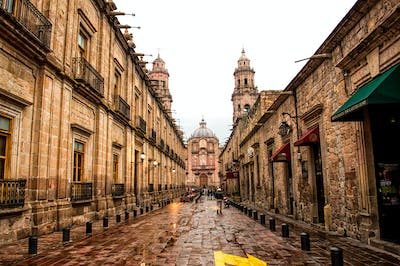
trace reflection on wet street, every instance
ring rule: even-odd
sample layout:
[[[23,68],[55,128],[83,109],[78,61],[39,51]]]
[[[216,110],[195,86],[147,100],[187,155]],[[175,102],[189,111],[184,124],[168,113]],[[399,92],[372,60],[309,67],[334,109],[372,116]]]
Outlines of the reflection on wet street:
[[[217,215],[216,201],[203,198],[197,203],[173,203],[165,207],[131,220],[127,223],[115,224],[106,230],[98,226],[93,236],[74,241],[64,246],[51,244],[60,241],[60,234],[56,233],[46,236],[39,240],[39,245],[48,246],[39,250],[39,254],[32,257],[15,255],[14,260],[19,265],[33,264],[42,265],[137,265],[143,264],[148,265],[214,265],[214,251],[221,251],[225,253],[245,257],[247,253],[265,261],[270,265],[325,265],[330,263],[329,247],[332,243],[325,239],[320,239],[316,236],[312,236],[312,250],[308,252],[301,251],[298,232],[291,232],[290,238],[281,238],[279,231],[272,232],[252,219],[244,215],[233,207],[223,209],[223,215]],[[399,261],[389,256],[376,255],[372,252],[355,246],[342,240],[338,240],[345,251],[345,262],[351,265],[367,263],[371,265],[396,265]],[[5,262],[8,254],[13,253],[18,248],[26,250],[24,246],[4,246],[0,254],[1,262]]]

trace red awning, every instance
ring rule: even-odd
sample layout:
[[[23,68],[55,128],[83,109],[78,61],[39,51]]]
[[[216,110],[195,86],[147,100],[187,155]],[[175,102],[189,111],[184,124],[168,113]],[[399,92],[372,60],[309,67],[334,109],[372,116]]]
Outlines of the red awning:
[[[238,178],[239,176],[239,172],[235,171],[231,172],[228,172],[226,173],[226,177],[229,179]]]
[[[290,147],[290,143],[285,143],[287,144],[282,145],[279,149],[275,151],[271,158],[273,162],[280,162],[291,161]]]
[[[296,146],[306,146],[310,145],[314,143],[318,143],[319,141],[319,128],[318,126],[312,129],[311,129],[300,137],[300,139],[293,144]]]

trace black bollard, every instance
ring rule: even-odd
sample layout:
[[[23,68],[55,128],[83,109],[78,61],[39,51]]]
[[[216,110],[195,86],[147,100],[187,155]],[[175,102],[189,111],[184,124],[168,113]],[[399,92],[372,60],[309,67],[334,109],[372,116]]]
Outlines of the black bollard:
[[[153,204],[151,204],[150,207],[150,211],[153,211]]]
[[[284,223],[282,225],[282,237],[289,237],[289,225]]]
[[[269,227],[271,231],[276,231],[275,224],[275,219],[274,218],[270,218],[269,221]]]
[[[245,205],[243,208],[243,213],[246,214],[247,214],[247,207]]]
[[[146,213],[149,212],[149,206],[146,206]]]
[[[252,218],[253,214],[253,210],[252,209],[248,209],[248,217]]]
[[[309,234],[305,232],[304,232],[300,234],[301,238],[301,249],[305,251],[310,251],[310,243]]]
[[[86,223],[86,235],[91,235],[92,233],[92,223],[93,222],[89,221],[87,222]]]
[[[135,208],[133,211],[133,216],[134,218],[137,217],[137,210]]]
[[[121,221],[121,216],[122,215],[118,214],[116,216],[116,223],[120,223]]]
[[[343,266],[343,254],[342,249],[341,249],[337,247],[332,247],[330,248],[331,256],[331,265],[334,266]]]
[[[261,225],[265,225],[265,214],[260,214],[260,221]]]
[[[129,212],[127,211],[125,211],[125,221],[129,220]]]
[[[258,220],[258,212],[257,211],[253,211],[253,216],[254,220]]]
[[[63,228],[62,231],[62,241],[63,243],[71,241],[70,240],[70,229],[68,228]]]
[[[31,255],[33,254],[37,254],[38,240],[38,238],[34,236],[30,236],[32,237],[29,237],[28,253]]]
[[[141,216],[144,212],[144,210],[141,206],[140,210],[140,214]]]
[[[108,217],[103,217],[103,228],[108,228]]]

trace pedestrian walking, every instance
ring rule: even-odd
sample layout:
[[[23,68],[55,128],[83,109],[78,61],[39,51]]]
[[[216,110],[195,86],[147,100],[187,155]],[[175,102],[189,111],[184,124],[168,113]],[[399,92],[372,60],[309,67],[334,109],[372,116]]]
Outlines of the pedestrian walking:
[[[218,188],[215,194],[215,197],[217,201],[217,214],[223,215],[222,214],[222,207],[223,197],[223,193],[221,188]]]

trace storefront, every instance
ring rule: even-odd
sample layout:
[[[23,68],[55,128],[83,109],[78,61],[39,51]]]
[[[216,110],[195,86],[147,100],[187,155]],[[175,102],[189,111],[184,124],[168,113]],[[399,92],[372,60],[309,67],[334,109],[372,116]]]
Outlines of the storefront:
[[[397,229],[400,222],[400,113],[400,64],[397,64],[379,75],[361,87],[336,111],[332,117],[332,121],[362,121],[369,127],[370,137],[372,142],[371,149],[367,146],[366,149],[372,159],[374,172],[377,196],[380,238],[391,242],[400,243],[400,230]]]
[[[319,136],[319,126],[314,127],[310,129],[304,134],[294,144],[294,146],[300,146],[309,147],[311,156],[312,167],[314,174],[313,186],[316,193],[314,193],[315,197],[314,202],[317,207],[316,216],[312,219],[316,223],[324,223],[324,213],[325,199],[323,174],[322,161],[321,150]]]
[[[273,163],[274,162],[284,162],[284,171],[283,171],[285,179],[286,197],[286,202],[289,216],[294,214],[294,203],[293,180],[292,173],[291,156],[290,143],[287,143],[283,145],[280,148],[275,151],[271,158]]]

